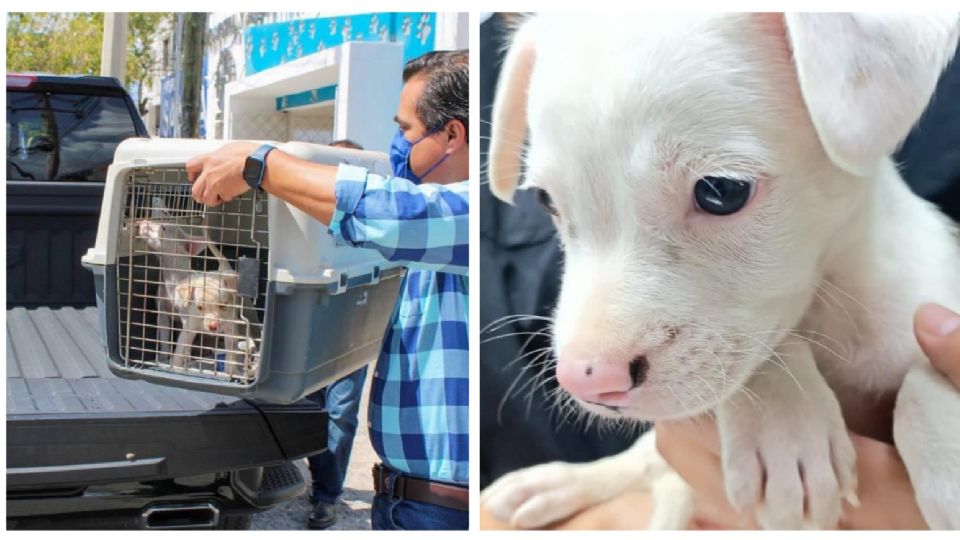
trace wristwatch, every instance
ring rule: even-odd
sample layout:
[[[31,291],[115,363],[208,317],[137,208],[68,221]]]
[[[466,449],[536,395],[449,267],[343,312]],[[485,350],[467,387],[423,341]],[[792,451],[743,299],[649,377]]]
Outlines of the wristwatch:
[[[251,188],[263,191],[261,186],[266,167],[266,159],[268,154],[277,147],[269,144],[263,144],[251,153],[246,159],[242,174],[243,178]]]

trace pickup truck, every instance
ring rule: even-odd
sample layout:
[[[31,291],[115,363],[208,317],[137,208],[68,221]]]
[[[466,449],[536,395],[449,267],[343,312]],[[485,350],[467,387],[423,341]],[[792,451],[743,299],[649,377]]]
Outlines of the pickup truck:
[[[95,239],[106,172],[118,143],[129,137],[147,137],[146,129],[132,101],[118,81],[111,78],[7,74],[7,360],[7,528],[12,529],[126,529],[249,528],[251,515],[302,494],[307,485],[292,461],[326,449],[327,414],[321,404],[307,400],[283,406],[117,378],[110,373],[96,315],[93,277],[79,262]]]

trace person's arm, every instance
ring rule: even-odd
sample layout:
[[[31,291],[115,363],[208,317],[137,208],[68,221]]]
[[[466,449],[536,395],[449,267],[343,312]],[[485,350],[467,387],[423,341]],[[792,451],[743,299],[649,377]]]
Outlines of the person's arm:
[[[264,191],[290,204],[317,219],[322,223],[329,226],[336,209],[336,180],[338,167],[305,160],[275,149],[267,156],[265,172],[261,186]]]
[[[916,503],[913,489],[906,469],[893,445],[851,433],[857,453],[860,507],[856,508],[845,505],[840,527],[850,529],[922,529],[927,527]],[[694,489],[700,501],[717,517],[726,516],[720,526],[740,523],[740,519],[727,501],[724,489],[719,454],[719,440],[715,426],[708,418],[694,421],[658,423],[656,427],[658,448],[663,456]],[[934,304],[920,307],[915,320],[915,331],[919,343],[933,365],[960,390],[960,316]]]
[[[414,268],[467,275],[469,268],[469,190],[467,181],[447,185],[431,184],[418,185],[403,178],[385,177],[370,173],[366,169],[342,164],[338,169],[336,187],[336,210],[328,227],[337,241],[360,247],[376,249],[388,260],[403,262]]]
[[[327,225],[338,242],[377,250],[388,260],[403,262],[414,268],[463,274],[468,274],[469,210],[467,181],[449,185],[428,184],[418,185],[405,179],[378,176],[358,167],[318,164],[274,149],[267,157],[265,172],[261,186],[268,193],[291,204]],[[208,206],[216,206],[250,190],[241,175],[246,158],[259,145],[247,142],[233,142],[213,152],[192,159],[186,164],[189,177],[193,183],[193,197]]]
[[[325,225],[329,224],[336,208],[335,186],[337,167],[304,160],[274,149],[267,157],[261,188],[273,195],[289,203],[320,221]],[[197,156],[187,161],[186,168],[189,180],[193,183],[192,196],[198,202],[215,207],[251,190],[243,179],[242,174],[246,159],[260,144],[246,141],[237,141],[226,144],[213,152]]]

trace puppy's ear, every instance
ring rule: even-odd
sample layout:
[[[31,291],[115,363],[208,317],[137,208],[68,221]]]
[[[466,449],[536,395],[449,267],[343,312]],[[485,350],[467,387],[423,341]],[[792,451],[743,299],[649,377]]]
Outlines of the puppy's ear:
[[[785,15],[787,31],[792,48],[802,95],[824,149],[834,163],[848,172],[860,176],[869,174],[881,158],[892,153],[918,120],[931,97],[940,75],[956,49],[958,36],[958,14],[899,14],[877,13],[840,14],[797,13]]]
[[[184,243],[186,250],[192,257],[202,252],[207,247],[208,243],[207,239],[203,236],[184,235]]]
[[[160,224],[147,220],[141,220],[136,223],[138,230],[138,235],[147,238],[159,238],[160,234]]]
[[[184,311],[192,301],[193,289],[192,285],[187,279],[187,281],[176,286],[174,296],[174,306],[180,311]]]
[[[225,292],[234,292],[237,290],[238,280],[237,274],[232,272],[228,272],[223,274],[222,281],[223,289],[225,289]]]
[[[491,192],[498,198],[506,202],[512,202],[513,195],[518,185],[521,173],[521,155],[527,131],[527,103],[529,83],[535,60],[535,48],[532,35],[533,27],[529,20],[517,30],[503,63],[493,106],[491,128],[491,142],[489,154],[488,171]]]

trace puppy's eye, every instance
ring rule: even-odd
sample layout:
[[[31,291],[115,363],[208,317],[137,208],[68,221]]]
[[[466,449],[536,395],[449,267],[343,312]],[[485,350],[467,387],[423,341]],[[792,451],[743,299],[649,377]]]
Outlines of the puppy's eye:
[[[552,199],[546,190],[541,189],[537,188],[537,196],[538,200],[543,207],[547,210],[547,212],[556,217],[559,217],[559,212],[553,202]]]
[[[743,208],[750,200],[755,190],[755,182],[751,180],[712,176],[706,176],[697,181],[694,190],[694,198],[698,209],[709,214],[723,216],[735,213]]]

